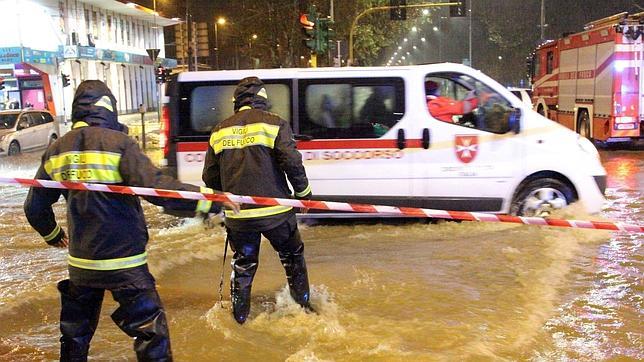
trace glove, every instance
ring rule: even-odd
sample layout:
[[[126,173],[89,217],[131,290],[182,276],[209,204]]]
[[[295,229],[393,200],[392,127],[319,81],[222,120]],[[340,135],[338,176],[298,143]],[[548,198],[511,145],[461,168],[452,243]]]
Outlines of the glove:
[[[64,230],[61,227],[59,232],[55,237],[48,241],[46,241],[48,245],[54,246],[57,247],[66,247],[68,244],[68,239]]]
[[[299,200],[311,200],[312,198],[312,192],[310,192],[303,196],[298,196],[296,192],[295,197],[295,198]],[[299,213],[304,214],[308,213],[309,208],[300,208],[299,211]]]

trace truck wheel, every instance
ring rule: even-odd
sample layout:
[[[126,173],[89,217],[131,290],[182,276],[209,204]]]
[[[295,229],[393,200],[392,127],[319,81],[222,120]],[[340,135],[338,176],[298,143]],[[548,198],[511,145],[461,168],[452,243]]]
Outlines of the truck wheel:
[[[592,136],[590,126],[590,118],[588,112],[585,110],[581,110],[578,116],[577,125],[577,129],[579,134],[584,137],[590,140],[592,140]]]
[[[16,141],[12,141],[9,146],[8,151],[8,155],[11,156],[19,154],[21,150],[19,143]]]
[[[511,214],[519,216],[531,216],[544,217],[549,215],[552,210],[563,208],[576,200],[575,195],[571,187],[556,179],[552,178],[542,178],[532,180],[523,185],[513,200],[510,210]]]

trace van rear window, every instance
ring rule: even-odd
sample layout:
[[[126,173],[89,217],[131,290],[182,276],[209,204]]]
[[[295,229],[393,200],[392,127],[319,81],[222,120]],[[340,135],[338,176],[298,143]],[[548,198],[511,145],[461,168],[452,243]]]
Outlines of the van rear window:
[[[212,128],[220,122],[233,115],[234,111],[233,100],[233,96],[236,85],[211,85],[207,86],[200,86],[193,89],[190,98],[190,124],[193,132],[210,132]],[[291,121],[291,102],[290,91],[288,86],[284,84],[266,84],[265,87],[267,92],[269,104],[269,111],[277,114],[282,118],[288,121]]]

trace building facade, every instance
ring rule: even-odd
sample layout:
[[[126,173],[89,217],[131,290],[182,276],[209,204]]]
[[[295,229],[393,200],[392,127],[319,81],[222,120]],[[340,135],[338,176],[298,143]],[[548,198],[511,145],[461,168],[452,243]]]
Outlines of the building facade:
[[[5,34],[0,39],[0,77],[4,78],[4,89],[0,91],[0,108],[10,107],[47,109],[60,118],[69,119],[74,91],[83,80],[96,79],[104,81],[112,90],[116,98],[119,113],[135,113],[141,103],[149,109],[157,108],[158,99],[155,69],[158,64],[170,67],[177,65],[175,60],[165,59],[164,48],[163,26],[175,25],[178,21],[162,17],[151,10],[132,3],[108,0],[0,0],[0,7],[3,11]],[[146,49],[161,49],[155,63],[148,55]],[[64,84],[63,77],[68,78],[68,85]]]

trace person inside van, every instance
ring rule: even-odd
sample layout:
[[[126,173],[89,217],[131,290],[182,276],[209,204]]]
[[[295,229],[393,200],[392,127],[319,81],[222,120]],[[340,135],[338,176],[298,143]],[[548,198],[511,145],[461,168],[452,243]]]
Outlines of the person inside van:
[[[393,114],[386,104],[387,96],[386,91],[388,87],[381,87],[377,86],[372,88],[372,91],[370,95],[366,100],[359,113],[359,121],[370,125],[369,133],[373,136],[378,137],[382,136],[395,122],[392,122]]]
[[[327,128],[333,128],[337,127],[335,121],[334,112],[335,106],[331,98],[328,94],[324,94],[322,98],[321,109],[321,120],[323,125]]]
[[[457,123],[457,117],[471,112],[478,106],[478,101],[476,97],[469,95],[463,100],[456,100],[448,97],[442,96],[439,84],[436,82],[428,79],[425,83],[425,87],[428,110],[433,117],[442,121],[452,123]]]

